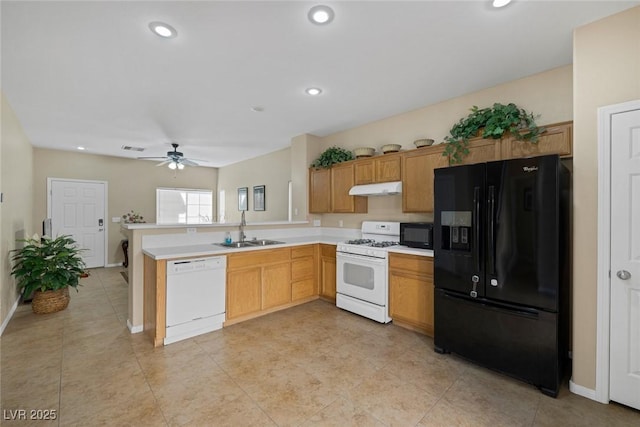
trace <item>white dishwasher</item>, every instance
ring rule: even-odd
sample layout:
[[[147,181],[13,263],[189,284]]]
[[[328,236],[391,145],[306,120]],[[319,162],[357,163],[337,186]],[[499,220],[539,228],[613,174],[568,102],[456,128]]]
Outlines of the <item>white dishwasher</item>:
[[[225,319],[226,283],[226,256],[217,256],[205,258],[171,261],[167,262],[166,297],[166,335],[164,341],[164,345],[222,328]]]

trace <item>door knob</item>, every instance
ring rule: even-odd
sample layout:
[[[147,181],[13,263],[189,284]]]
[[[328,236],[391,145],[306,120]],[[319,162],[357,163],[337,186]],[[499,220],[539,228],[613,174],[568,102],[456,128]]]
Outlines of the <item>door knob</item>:
[[[631,278],[631,274],[627,271],[625,270],[619,270],[616,274],[619,279],[623,280],[627,280]]]

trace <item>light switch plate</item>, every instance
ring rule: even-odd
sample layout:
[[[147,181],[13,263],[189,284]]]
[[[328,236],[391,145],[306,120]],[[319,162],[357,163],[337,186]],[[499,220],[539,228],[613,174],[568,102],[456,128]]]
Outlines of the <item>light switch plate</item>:
[[[112,223],[120,223],[121,221],[121,217],[112,217]]]

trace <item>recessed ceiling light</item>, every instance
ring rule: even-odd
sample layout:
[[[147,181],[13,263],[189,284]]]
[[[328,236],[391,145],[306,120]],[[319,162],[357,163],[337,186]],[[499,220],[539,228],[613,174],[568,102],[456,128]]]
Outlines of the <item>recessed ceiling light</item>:
[[[316,5],[310,9],[308,15],[308,19],[313,23],[319,25],[325,25],[329,23],[333,20],[334,16],[334,11],[330,7],[323,5]]]
[[[83,146],[78,146],[77,149],[80,150],[84,150],[87,149]]]
[[[498,8],[499,8],[503,7],[507,5],[512,1],[510,0],[493,0],[493,7]]]
[[[149,24],[149,27],[152,32],[157,35],[164,38],[173,38],[177,36],[177,30],[170,25],[159,21],[154,21]]]
[[[314,87],[310,88],[308,88],[304,91],[309,95],[314,96],[320,95],[322,93],[322,89]]]
[[[264,108],[259,106],[252,106],[251,109],[251,111],[256,112],[263,112],[264,110]]]

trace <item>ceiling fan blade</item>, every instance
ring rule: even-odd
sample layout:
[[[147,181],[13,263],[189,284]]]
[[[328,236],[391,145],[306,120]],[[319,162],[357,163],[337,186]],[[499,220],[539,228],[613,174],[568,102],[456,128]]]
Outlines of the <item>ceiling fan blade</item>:
[[[181,163],[188,166],[199,166],[199,164],[189,159],[182,158],[180,162]]]
[[[167,164],[172,162],[174,160],[167,159],[160,163],[156,164],[156,166],[163,166]]]

